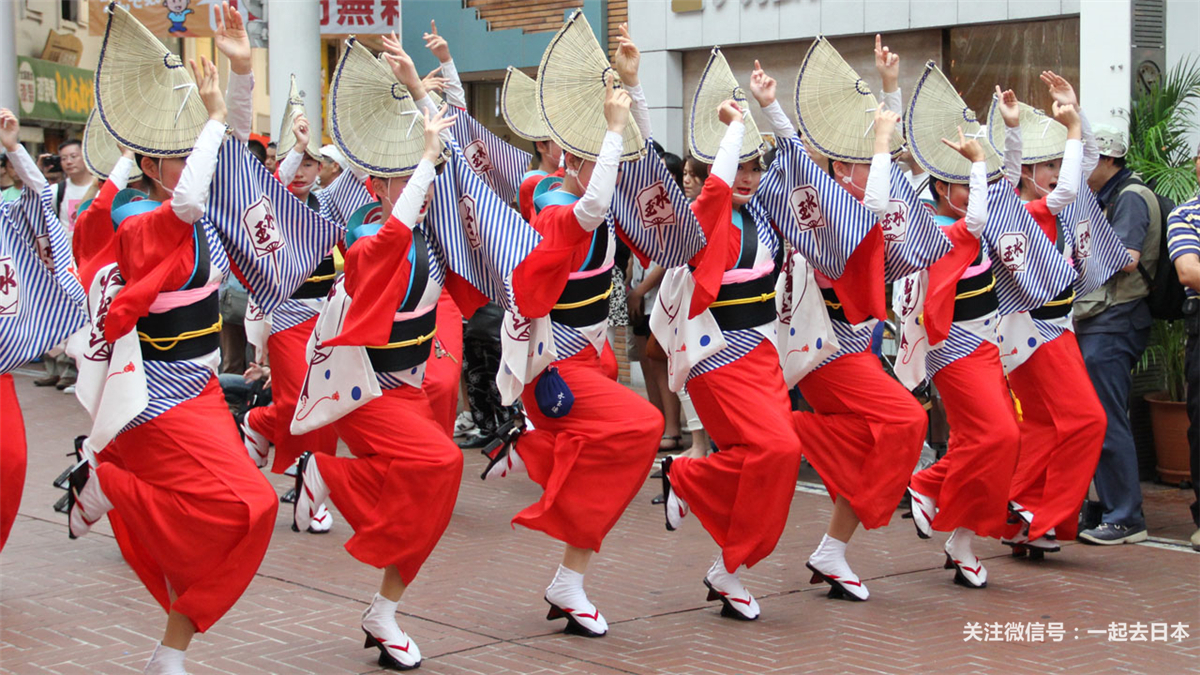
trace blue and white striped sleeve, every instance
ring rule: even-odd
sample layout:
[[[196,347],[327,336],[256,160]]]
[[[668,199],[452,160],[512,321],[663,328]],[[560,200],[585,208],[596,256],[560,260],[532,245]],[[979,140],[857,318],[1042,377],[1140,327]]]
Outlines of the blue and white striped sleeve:
[[[1200,197],[1196,197],[1173,210],[1169,216],[1167,233],[1169,254],[1172,261],[1176,260],[1185,255],[1190,254],[1200,255]]]

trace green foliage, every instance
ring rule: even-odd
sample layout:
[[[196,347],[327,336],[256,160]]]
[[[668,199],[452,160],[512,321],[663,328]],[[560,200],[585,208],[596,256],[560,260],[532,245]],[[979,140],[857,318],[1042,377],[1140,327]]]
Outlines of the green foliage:
[[[1153,365],[1158,365],[1162,374],[1165,387],[1172,401],[1182,402],[1186,391],[1185,372],[1185,360],[1186,330],[1184,321],[1160,321],[1154,321],[1148,347],[1143,354],[1137,368],[1138,372],[1147,370]]]
[[[1197,193],[1197,181],[1194,167],[1195,149],[1191,144],[1189,135],[1198,128],[1197,113],[1200,108],[1200,59],[1188,58],[1179,62],[1162,77],[1159,83],[1133,100],[1128,114],[1130,138],[1130,147],[1127,157],[1127,166],[1137,173],[1159,193],[1178,203],[1188,200]]]

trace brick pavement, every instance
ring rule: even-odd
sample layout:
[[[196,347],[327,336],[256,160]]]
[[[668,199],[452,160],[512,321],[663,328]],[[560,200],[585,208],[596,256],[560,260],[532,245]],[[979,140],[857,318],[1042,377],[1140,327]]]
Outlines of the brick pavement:
[[[563,621],[547,622],[541,595],[558,561],[559,545],[540,534],[508,527],[509,517],[536,498],[539,490],[525,479],[494,486],[479,482],[483,459],[470,451],[460,497],[447,534],[401,603],[401,624],[422,647],[425,673],[558,673],[1031,672],[1200,673],[1200,556],[1170,544],[1097,548],[1070,543],[1041,563],[1013,559],[995,542],[982,545],[990,573],[988,590],[975,592],[955,586],[942,566],[941,537],[920,542],[906,519],[854,537],[849,559],[872,592],[866,604],[828,600],[822,586],[809,586],[804,561],[822,535],[830,500],[807,489],[798,490],[787,530],[776,553],[743,577],[762,605],[763,619],[751,624],[722,619],[715,603],[706,603],[701,578],[717,551],[698,523],[687,521],[679,533],[664,532],[660,508],[648,505],[658,483],[650,480],[615,529],[588,575],[588,592],[610,621],[610,635],[598,641],[560,634]],[[20,514],[0,562],[0,673],[139,673],[162,628],[162,613],[121,559],[106,522],[78,541],[67,540],[63,518],[49,508],[60,493],[49,486],[74,435],[86,431],[86,416],[70,397],[31,386],[31,377],[16,376],[30,438],[30,465]],[[192,675],[227,673],[377,673],[373,651],[363,650],[358,616],[377,587],[380,573],[354,561],[341,547],[350,533],[341,521],[325,536],[292,534],[283,508],[270,549],[257,578],[237,606],[207,634],[197,637],[188,656]],[[1065,635],[1058,643],[964,642],[964,624],[1063,622]],[[1152,536],[1179,539],[1190,533],[1184,492],[1146,486]],[[1192,637],[1181,641],[1117,643],[1086,631],[1139,622],[1187,623]],[[272,478],[281,493],[288,481]]]

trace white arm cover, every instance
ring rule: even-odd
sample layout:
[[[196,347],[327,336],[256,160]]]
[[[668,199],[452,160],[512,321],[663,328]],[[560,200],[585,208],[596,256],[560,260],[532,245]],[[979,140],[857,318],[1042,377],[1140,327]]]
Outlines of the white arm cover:
[[[465,91],[453,60],[440,63],[441,71],[441,76],[447,80],[444,91],[445,99],[450,105],[460,108],[466,108]]]
[[[438,113],[439,108],[428,94],[416,103],[419,111],[429,113],[430,117],[434,116]],[[440,136],[446,145],[450,144],[452,136],[448,128],[440,132]],[[452,110],[447,110],[447,117],[456,113]],[[408,123],[407,118],[401,118],[406,120],[403,123],[407,126]]]
[[[774,132],[779,138],[794,138],[797,134],[796,129],[782,108],[777,100],[766,107],[762,109],[770,122]]]
[[[652,136],[652,130],[648,106],[642,86],[640,84],[632,87],[624,87],[632,100],[631,113],[644,140],[649,140]]]
[[[1009,127],[1005,126],[1005,140],[1003,160],[1003,166],[1004,174],[1015,186],[1019,185],[1021,174],[1023,151],[1023,141],[1020,131],[1020,127]]]
[[[622,146],[622,135],[612,131],[607,131],[605,136],[588,185],[583,196],[575,204],[573,212],[581,227],[588,232],[593,231],[604,222],[614,194]]]
[[[987,192],[988,188],[986,162],[977,162],[972,164],[970,175],[970,192],[965,221],[968,231],[978,239],[987,223]]]
[[[278,163],[278,176],[281,183],[286,186],[290,184],[294,179],[303,161],[305,154],[304,150],[297,144],[282,161]]]
[[[882,107],[886,110],[892,111],[897,113],[903,115],[903,101],[900,88],[892,92],[883,92],[881,98]]]
[[[18,144],[15,151],[8,152],[7,156],[19,178],[25,186],[36,192],[40,192],[46,184],[46,179],[23,145]]]
[[[887,213],[890,201],[890,180],[891,156],[887,153],[878,153],[873,156],[866,186],[864,192],[863,205],[878,217],[883,218]]]
[[[216,166],[218,153],[226,128],[224,124],[210,119],[203,128],[192,152],[187,159],[182,173],[171,199],[172,209],[177,217],[184,222],[193,223],[203,217]]]
[[[436,177],[436,172],[433,163],[426,159],[422,158],[415,171],[411,176],[400,197],[393,206],[392,216],[411,229],[417,227],[417,218],[424,203],[430,185]]]
[[[1080,167],[1082,160],[1083,147],[1080,140],[1068,139],[1062,160],[1059,175],[1056,186],[1046,199],[1047,206],[1051,213],[1057,214],[1076,199],[1078,192],[1081,175]]]
[[[736,177],[739,155],[744,137],[745,129],[744,123],[740,121],[735,121],[729,124],[716,155],[709,173],[718,177],[728,185],[732,186]]]
[[[228,124],[237,140],[243,144],[248,142],[251,131],[253,108],[253,102],[252,95],[254,83],[253,72],[243,75],[231,72],[225,96],[227,104],[227,118]]]
[[[127,187],[129,177],[134,167],[133,160],[122,156],[118,160],[111,171],[107,180],[115,185],[119,191]]]
[[[1081,120],[1083,147],[1083,152],[1081,168],[1083,179],[1086,180],[1092,174],[1099,162],[1099,148],[1089,121],[1084,111],[1080,108],[1079,113]]]

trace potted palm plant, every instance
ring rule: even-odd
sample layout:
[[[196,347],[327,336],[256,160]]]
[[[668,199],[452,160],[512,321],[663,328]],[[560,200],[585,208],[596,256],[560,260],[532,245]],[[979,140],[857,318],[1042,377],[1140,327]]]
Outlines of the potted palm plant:
[[[1197,192],[1197,178],[1190,136],[1197,127],[1195,120],[1200,94],[1200,61],[1187,59],[1180,62],[1157,83],[1138,93],[1129,110],[1130,149],[1127,158],[1128,166],[1137,173],[1158,193],[1180,203],[1190,199]],[[1156,321],[1152,328],[1151,341],[1139,364],[1139,371],[1158,371],[1164,389],[1144,395],[1149,407],[1156,457],[1156,467],[1160,480],[1167,483],[1179,483],[1189,479],[1189,448],[1186,434],[1188,423],[1186,411],[1185,353],[1186,333],[1183,321]]]

